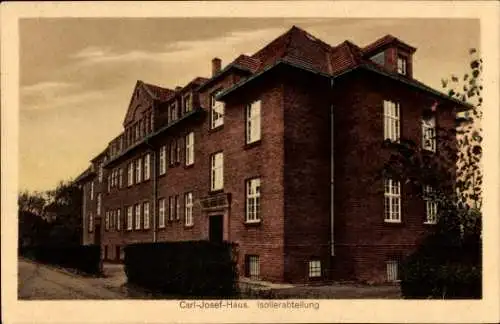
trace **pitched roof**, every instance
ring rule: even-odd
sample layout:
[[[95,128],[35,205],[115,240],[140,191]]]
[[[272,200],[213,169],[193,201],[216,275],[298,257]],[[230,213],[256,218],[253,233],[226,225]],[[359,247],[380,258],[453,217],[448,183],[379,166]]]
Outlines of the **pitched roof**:
[[[93,175],[95,175],[95,172],[93,172],[91,167],[89,167],[79,175],[74,181],[74,183],[79,183],[86,179],[87,178]]]
[[[170,89],[146,83],[139,80],[143,87],[146,91],[152,98],[156,100],[163,101],[168,100],[175,92],[176,91]]]
[[[416,51],[416,48],[413,47],[403,42],[395,36],[389,34],[380,38],[374,42],[366,46],[362,49],[363,53],[366,54],[370,53],[380,48],[380,49],[384,47],[393,43],[406,48],[407,49],[412,53]]]
[[[261,62],[256,58],[243,54],[242,54],[236,58],[231,64],[237,65],[246,68],[253,73],[258,70],[261,64]]]

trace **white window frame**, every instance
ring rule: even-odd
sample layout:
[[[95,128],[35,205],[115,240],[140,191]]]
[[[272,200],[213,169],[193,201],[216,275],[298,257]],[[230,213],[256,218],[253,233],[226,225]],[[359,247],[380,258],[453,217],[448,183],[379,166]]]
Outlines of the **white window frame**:
[[[407,75],[407,65],[408,61],[406,57],[398,55],[397,60],[397,71],[398,73],[403,75]]]
[[[435,116],[430,117],[432,118],[426,120],[422,118],[422,148],[429,151],[434,152],[436,151],[436,120]]]
[[[135,177],[136,175],[135,182],[136,184],[141,182],[142,180],[142,158],[138,158],[135,162]]]
[[[150,206],[149,202],[144,202],[143,205],[143,228],[145,229],[149,229],[150,227],[150,215],[149,210],[150,212]]]
[[[93,232],[94,230],[94,221],[93,214],[94,213],[90,212],[88,214],[88,230],[89,232]]]
[[[322,275],[321,261],[319,260],[310,260],[308,264],[308,270],[309,268],[308,274],[309,272],[309,278],[320,278]]]
[[[393,102],[388,100],[384,100],[383,106],[384,110],[384,139],[388,139],[394,142],[399,142],[400,138],[400,107],[399,103]]]
[[[118,187],[121,188],[123,187],[123,168],[120,168],[119,171],[119,180]]]
[[[159,162],[159,174],[162,175],[166,173],[166,146],[164,145],[160,147]]]
[[[390,223],[401,223],[401,217],[401,183],[398,181],[387,177],[384,181],[384,221]]]
[[[194,164],[194,132],[189,132],[185,137],[185,165],[188,166]]]
[[[159,220],[158,225],[159,223],[159,228],[165,228],[166,222],[166,215],[165,202],[166,202],[165,198],[161,198],[158,200],[159,212]]]
[[[190,92],[183,97],[183,108],[185,113],[189,112],[193,110],[192,103],[192,95]]]
[[[173,221],[175,217],[175,201],[174,196],[169,196],[169,210],[168,219],[169,221]]]
[[[178,220],[180,219],[180,210],[181,212],[180,205],[180,199],[179,195],[175,195],[175,219]]]
[[[108,193],[111,191],[112,183],[112,173],[108,175],[107,180],[107,189]]]
[[[215,98],[218,93],[222,91],[222,89],[219,89],[211,94],[210,98],[211,122],[211,129],[214,129],[224,124],[224,112],[225,106],[224,102],[215,100]]]
[[[150,155],[149,153],[144,156],[144,180],[149,180],[151,175],[150,170]]]
[[[129,187],[133,185],[134,183],[134,163],[132,162],[131,161],[128,165],[128,171],[127,176],[128,174],[127,183]]]
[[[102,203],[102,198],[101,193],[98,193],[97,196],[97,216],[100,216],[101,215]]]
[[[185,193],[184,197],[185,213],[184,211],[185,226],[192,226],[194,225],[193,214],[193,194],[192,192],[189,192]]]
[[[246,107],[246,143],[248,144],[256,142],[261,139],[261,102],[262,101],[258,100],[253,102]]]
[[[91,181],[90,184],[90,200],[93,200],[94,198],[94,181]]]
[[[135,212],[134,217],[135,215],[135,230],[140,230],[141,228],[141,204],[136,204],[134,207]]]
[[[168,122],[171,123],[177,120],[178,118],[178,111],[177,102],[173,102],[175,103],[170,104],[168,110],[169,108],[168,115]]]
[[[127,207],[127,230],[132,230],[133,228],[133,207],[132,205]]]
[[[247,255],[247,260],[246,264],[248,267],[248,277],[254,279],[259,279],[260,275],[260,257],[257,255]]]
[[[214,191],[223,189],[224,185],[224,163],[223,152],[218,152],[211,155],[211,191]]]
[[[105,230],[108,231],[109,231],[110,227],[110,213],[111,212],[107,211],[105,213]]]
[[[424,199],[426,207],[426,219],[424,223],[427,224],[437,224],[437,203],[432,197],[433,192],[434,194],[434,190],[431,186],[425,185],[423,189],[424,193]]]
[[[260,204],[261,196],[261,182],[260,178],[253,178],[246,181],[246,202],[245,223],[257,223],[261,221],[261,202]]]
[[[399,276],[399,262],[396,260],[390,260],[386,262],[387,280],[389,282],[398,282],[400,281]]]
[[[103,164],[101,163],[99,164],[98,173],[98,177],[99,183],[102,183],[103,179]]]
[[[176,163],[180,163],[181,161],[181,148],[182,144],[181,142],[181,138],[177,138],[176,142],[175,151],[175,159]]]
[[[121,209],[117,209],[116,212],[116,228],[119,232],[121,229]]]

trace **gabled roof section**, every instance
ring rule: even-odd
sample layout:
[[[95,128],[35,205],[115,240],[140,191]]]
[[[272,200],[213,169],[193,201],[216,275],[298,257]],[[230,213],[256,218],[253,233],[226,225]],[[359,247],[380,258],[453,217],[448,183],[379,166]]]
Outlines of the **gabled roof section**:
[[[229,71],[233,69],[237,69],[243,71],[250,74],[254,73],[260,68],[261,62],[255,58],[242,54],[232,62],[225,67],[219,72],[211,78],[207,80],[199,86],[198,91],[200,91],[207,86],[224,75]]]
[[[409,45],[403,42],[395,36],[389,34],[384,36],[372,43],[366,46],[362,49],[362,52],[366,55],[373,53],[378,50],[381,50],[392,44],[401,47],[412,53],[416,52],[416,48]]]
[[[152,98],[159,101],[163,101],[167,100],[172,96],[175,91],[167,88],[165,88],[150,84],[141,81],[144,88]]]
[[[73,182],[78,184],[83,182],[87,179],[93,176],[95,176],[95,172],[93,172],[91,167],[89,166],[86,170],[81,173]]]

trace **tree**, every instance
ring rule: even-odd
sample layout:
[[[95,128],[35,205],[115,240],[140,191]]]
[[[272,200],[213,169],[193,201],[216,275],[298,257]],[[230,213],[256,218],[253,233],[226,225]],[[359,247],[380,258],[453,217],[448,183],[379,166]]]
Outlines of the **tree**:
[[[439,144],[435,152],[428,152],[412,141],[402,138],[398,144],[387,142],[383,146],[391,151],[390,157],[383,170],[383,174],[396,178],[410,187],[410,192],[435,202],[438,207],[438,222],[433,233],[424,240],[416,252],[408,257],[402,266],[402,291],[405,296],[425,298],[430,297],[456,298],[481,297],[481,233],[482,177],[481,163],[482,151],[481,147],[482,139],[481,119],[482,115],[482,60],[478,58],[476,49],[471,49],[470,71],[460,78],[454,75],[447,79],[441,80],[450,97],[468,104],[471,108],[465,112],[458,112],[454,125],[436,125],[435,130],[435,138]],[[437,102],[433,106],[422,111],[423,119],[428,121],[444,107]],[[422,190],[426,185],[434,189],[430,192]]]

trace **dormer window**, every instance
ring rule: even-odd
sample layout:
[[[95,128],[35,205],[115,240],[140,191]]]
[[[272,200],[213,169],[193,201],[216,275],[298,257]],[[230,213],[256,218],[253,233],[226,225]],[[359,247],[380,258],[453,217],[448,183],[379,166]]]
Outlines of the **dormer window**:
[[[397,61],[397,71],[398,73],[403,75],[407,75],[407,60],[406,58],[402,56],[398,56]]]
[[[175,102],[169,106],[169,110],[168,117],[169,123],[173,122],[173,121],[177,120],[177,106]]]
[[[190,112],[192,109],[192,97],[190,93],[186,95],[185,95],[183,99],[183,102],[184,112]]]

